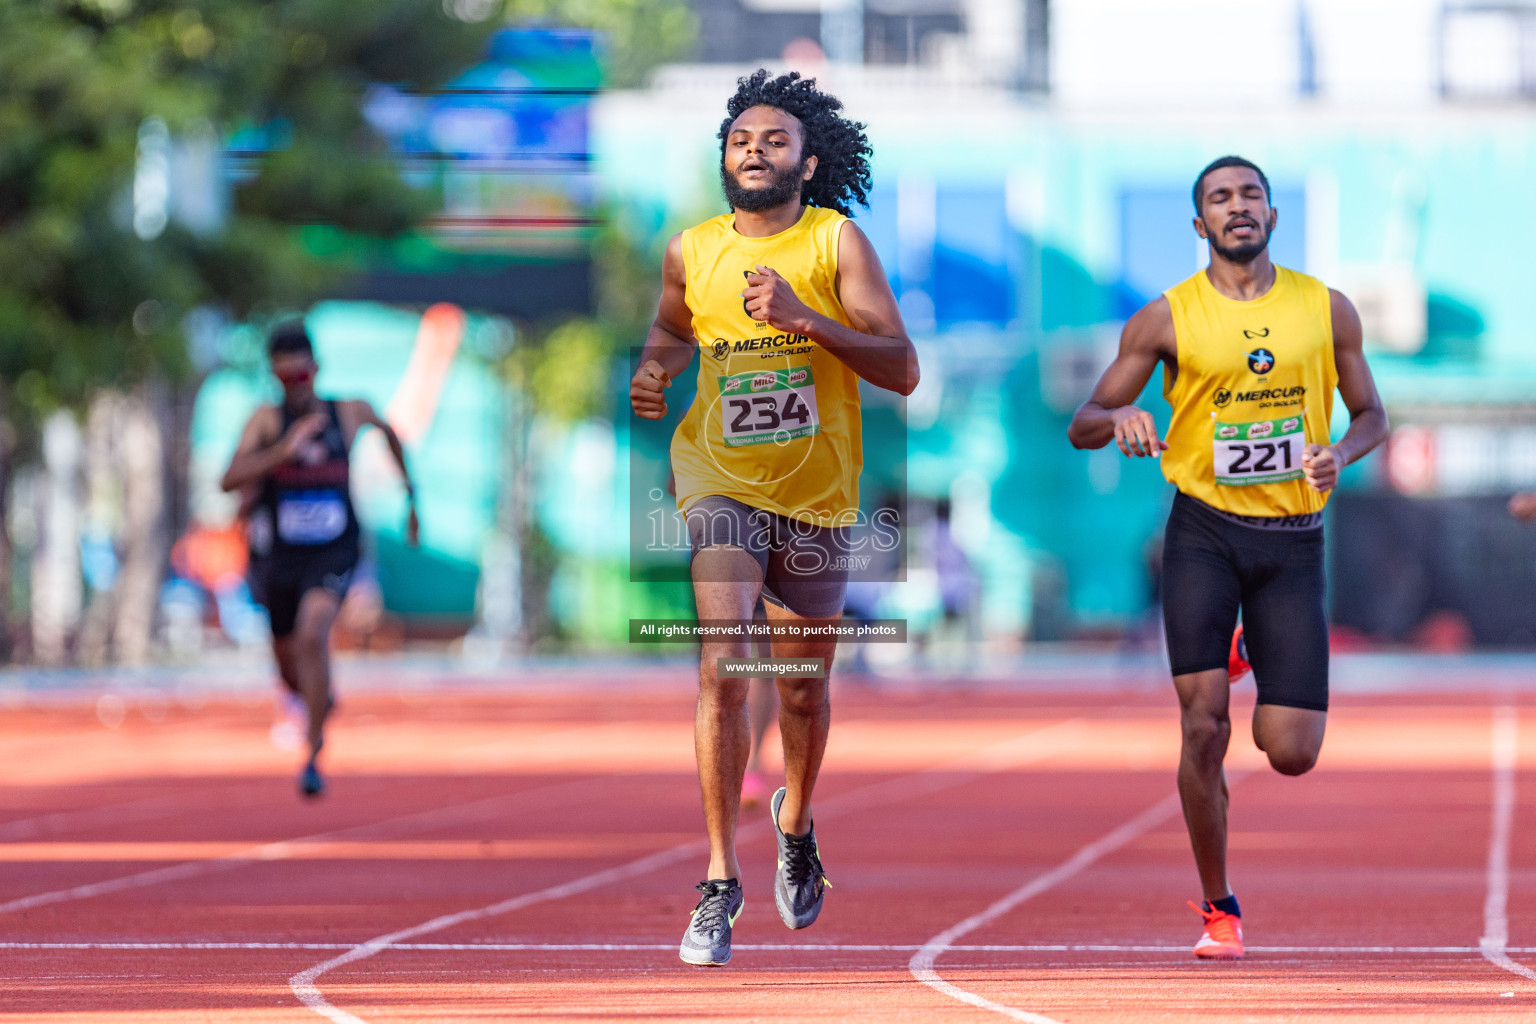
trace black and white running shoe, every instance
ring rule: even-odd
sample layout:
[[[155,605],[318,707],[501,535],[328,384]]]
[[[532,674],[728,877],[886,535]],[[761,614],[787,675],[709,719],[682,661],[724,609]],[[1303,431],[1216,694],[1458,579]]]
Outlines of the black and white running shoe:
[[[703,880],[695,887],[703,894],[692,914],[692,919],[680,945],[680,958],[687,963],[699,966],[718,966],[726,964],[731,958],[732,927],[744,907],[744,896],[736,878]]]
[[[823,903],[824,889],[832,884],[826,879],[819,855],[813,825],[803,837],[784,833],[778,823],[778,815],[786,794],[786,788],[780,788],[771,800],[771,812],[777,836],[778,862],[774,887],[775,902],[781,918],[790,929],[804,929],[816,921]]]

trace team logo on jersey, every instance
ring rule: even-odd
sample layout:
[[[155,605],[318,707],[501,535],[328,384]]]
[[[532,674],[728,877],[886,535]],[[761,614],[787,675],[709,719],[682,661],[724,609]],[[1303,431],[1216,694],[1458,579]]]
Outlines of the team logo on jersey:
[[[1248,365],[1251,371],[1261,376],[1270,372],[1275,364],[1275,357],[1269,350],[1261,347],[1247,354]]]
[[[1268,327],[1255,331],[1244,329],[1243,332],[1244,336],[1249,339],[1262,338],[1266,338],[1270,335]]]
[[[729,342],[723,339],[717,339],[714,344],[712,350],[713,354],[716,359],[724,359],[729,350],[730,346]]]
[[[1230,404],[1232,397],[1231,391],[1225,388],[1219,388],[1215,393],[1213,399],[1213,404],[1218,408],[1223,408]]]
[[[782,333],[738,340],[733,343],[717,340],[715,347],[715,352],[720,353],[720,346],[728,344],[731,353],[737,353],[790,348],[809,344],[810,340],[807,335]]]

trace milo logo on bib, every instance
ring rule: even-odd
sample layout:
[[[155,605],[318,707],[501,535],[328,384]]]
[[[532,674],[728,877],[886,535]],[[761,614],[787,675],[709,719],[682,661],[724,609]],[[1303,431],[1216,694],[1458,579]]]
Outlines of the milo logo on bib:
[[[779,382],[776,373],[763,373],[753,377],[751,381],[750,387],[753,392],[756,392],[772,388]]]
[[[1215,422],[1213,433],[1213,466],[1216,483],[1226,487],[1285,482],[1303,477],[1302,456],[1305,446],[1304,420],[1301,416],[1281,420],[1270,420],[1236,424]]]

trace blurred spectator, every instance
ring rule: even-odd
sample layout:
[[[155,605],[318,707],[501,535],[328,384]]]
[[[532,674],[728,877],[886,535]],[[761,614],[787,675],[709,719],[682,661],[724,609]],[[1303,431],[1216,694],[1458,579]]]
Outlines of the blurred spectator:
[[[936,571],[945,622],[968,621],[974,618],[973,612],[978,588],[976,574],[967,555],[954,538],[950,520],[950,502],[945,498],[937,502],[931,528],[932,535],[927,546]]]
[[[1436,653],[1462,653],[1471,649],[1474,639],[1472,630],[1464,615],[1456,611],[1443,609],[1432,613],[1413,630],[1411,638],[1414,645],[1423,650]]]
[[[927,525],[923,547],[936,574],[941,616],[934,625],[930,639],[933,657],[958,672],[968,669],[974,661],[981,635],[978,611],[979,579],[969,557],[955,539],[951,523],[951,508],[949,500],[940,498],[936,503],[933,517]]]
[[[1147,608],[1135,618],[1123,637],[1122,646],[1123,653],[1161,653],[1164,645],[1162,610],[1162,589],[1161,585],[1163,546],[1162,534],[1160,530],[1149,538],[1143,548],[1143,562],[1145,570],[1147,593]]]
[[[239,524],[233,522],[223,527],[213,527],[195,521],[187,532],[173,546],[171,557],[173,570],[181,577],[195,583],[210,594],[217,594],[234,588],[243,583],[248,557],[245,534]]]
[[[185,654],[204,647],[204,630],[216,626],[228,640],[240,645],[264,642],[268,633],[263,614],[253,601],[245,578],[249,558],[244,530],[238,521],[216,527],[195,520],[186,533],[176,541],[171,552],[171,567],[175,577],[162,588],[161,607],[167,621],[172,647]]]

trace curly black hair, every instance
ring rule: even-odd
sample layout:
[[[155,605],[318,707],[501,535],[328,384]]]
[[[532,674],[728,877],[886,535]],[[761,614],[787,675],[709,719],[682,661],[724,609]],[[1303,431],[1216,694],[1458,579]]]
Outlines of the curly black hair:
[[[851,217],[853,203],[868,207],[868,194],[873,182],[869,162],[872,151],[865,133],[866,125],[841,116],[842,101],[817,89],[815,79],[804,79],[794,71],[770,80],[768,70],[760,68],[749,76],[738,79],[738,90],[727,103],[727,114],[719,130],[722,160],[731,125],[746,109],[761,105],[777,108],[797,118],[802,126],[803,155],[819,158],[813,177],[802,186],[802,202],[834,210]]]

